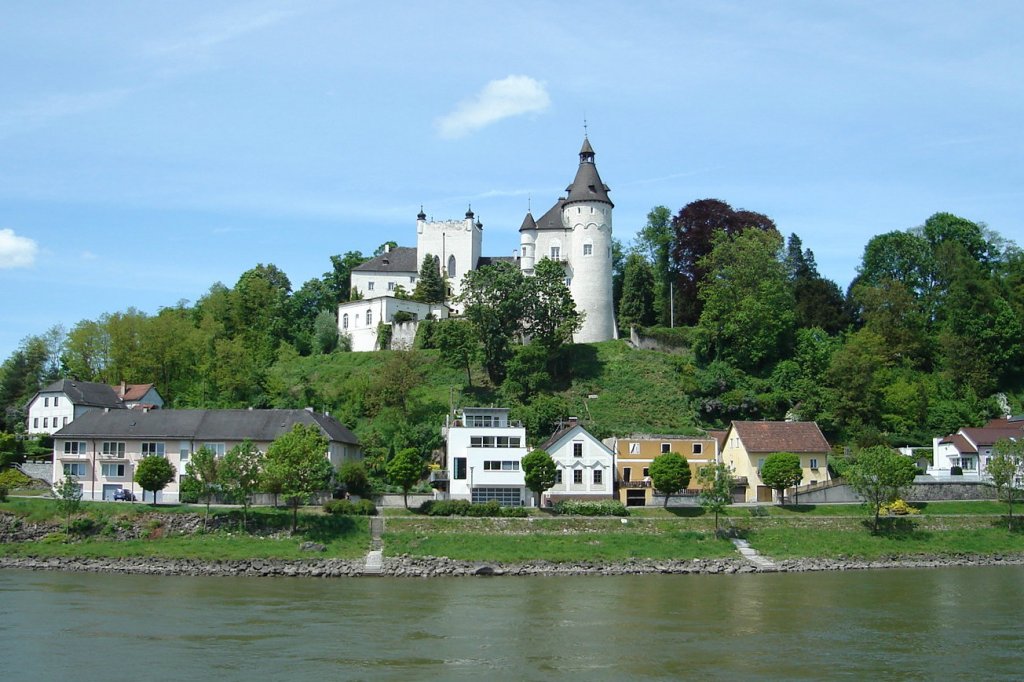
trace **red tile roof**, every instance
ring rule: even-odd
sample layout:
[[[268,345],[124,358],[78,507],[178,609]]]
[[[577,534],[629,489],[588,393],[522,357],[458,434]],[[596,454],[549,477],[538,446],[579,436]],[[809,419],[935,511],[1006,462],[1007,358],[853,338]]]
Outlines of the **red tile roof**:
[[[141,400],[151,388],[155,385],[149,382],[148,384],[128,384],[116,385],[112,387],[117,395],[124,401],[134,401]]]
[[[827,453],[832,449],[815,422],[751,422],[733,421],[732,426],[742,441],[748,453],[762,452]]]

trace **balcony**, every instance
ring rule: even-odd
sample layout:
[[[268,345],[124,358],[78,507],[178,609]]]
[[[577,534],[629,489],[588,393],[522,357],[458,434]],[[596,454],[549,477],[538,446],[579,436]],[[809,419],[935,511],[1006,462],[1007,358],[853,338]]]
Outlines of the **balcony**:
[[[636,481],[620,481],[618,486],[622,489],[644,489],[652,487],[652,482],[649,480],[640,480]]]
[[[429,475],[429,484],[436,489],[446,489],[450,479],[449,470],[437,469],[439,470],[432,470]]]

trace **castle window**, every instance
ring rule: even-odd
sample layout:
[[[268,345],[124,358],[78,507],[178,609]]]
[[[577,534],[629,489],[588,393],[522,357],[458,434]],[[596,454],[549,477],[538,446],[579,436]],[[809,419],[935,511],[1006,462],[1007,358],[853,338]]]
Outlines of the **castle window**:
[[[456,260],[453,254],[448,258],[448,277],[456,278]]]
[[[560,246],[550,246],[550,256],[552,260],[560,260]]]
[[[366,323],[367,327],[372,325],[373,315],[372,310],[368,309],[366,313]]]
[[[346,312],[342,317],[342,328],[344,329],[348,329],[349,325],[349,316]]]
[[[593,243],[583,243],[583,256],[591,256],[593,253]]]
[[[367,282],[367,290],[372,291],[374,290],[374,284],[376,284],[372,281]]]

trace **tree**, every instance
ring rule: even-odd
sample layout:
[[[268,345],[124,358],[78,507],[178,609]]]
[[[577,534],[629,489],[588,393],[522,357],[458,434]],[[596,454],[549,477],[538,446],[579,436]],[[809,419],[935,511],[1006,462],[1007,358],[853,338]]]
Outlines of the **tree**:
[[[177,475],[175,468],[166,458],[156,455],[150,455],[142,458],[136,466],[135,475],[135,481],[145,491],[153,492],[153,505],[157,505],[157,493],[174,480]]]
[[[371,491],[371,485],[365,465],[360,461],[347,461],[339,468],[338,479],[344,486],[347,493],[359,496],[367,496]]]
[[[532,451],[522,458],[521,464],[526,486],[535,493],[538,507],[540,507],[543,493],[555,484],[557,467],[550,454],[543,450],[538,449]]]
[[[698,481],[702,487],[699,497],[700,503],[706,512],[713,512],[715,516],[716,534],[719,530],[719,514],[725,512],[725,508],[732,503],[733,474],[731,468],[725,463],[708,464],[698,471]]]
[[[653,325],[656,320],[654,306],[654,278],[649,264],[643,256],[637,253],[633,253],[626,258],[622,298],[619,303],[618,313],[618,323],[620,328],[627,329],[631,326],[643,327]]]
[[[428,253],[424,257],[420,268],[419,275],[413,295],[413,300],[429,303],[443,303],[446,297],[446,285],[440,273],[439,264],[435,256]]]
[[[462,291],[457,301],[464,305],[464,317],[472,323],[477,337],[482,345],[482,363],[492,383],[499,386],[505,375],[505,365],[511,356],[514,344],[521,339],[523,320],[526,314],[527,307],[524,277],[519,268],[508,263],[500,262],[467,272],[463,280]]]
[[[872,533],[877,533],[881,507],[900,498],[913,482],[916,472],[916,468],[912,460],[883,445],[876,445],[862,450],[856,455],[856,459],[846,475],[846,480],[863,499],[866,506],[873,515]]]
[[[780,260],[781,238],[778,233],[755,230],[745,230],[734,236],[722,231],[715,234],[712,252],[699,262],[707,276],[700,286],[699,294],[703,307],[697,328],[699,349],[708,359],[720,359],[746,371],[756,371],[785,356],[792,345],[795,328],[794,300],[784,263]]]
[[[207,528],[210,505],[213,497],[221,488],[220,462],[213,451],[204,446],[192,455],[185,467],[185,473],[199,484],[199,490],[200,500],[205,498],[206,510],[204,518],[204,532]]]
[[[672,219],[671,265],[676,281],[676,298],[680,304],[676,312],[676,324],[691,325],[699,320],[704,304],[698,297],[699,285],[705,281],[708,270],[702,260],[712,251],[715,232],[721,231],[731,236],[749,228],[778,234],[774,222],[763,214],[744,210],[736,211],[725,202],[715,199],[705,199],[689,203]]]
[[[671,211],[665,206],[656,206],[647,214],[647,224],[636,234],[636,247],[645,254],[651,264],[654,283],[654,296],[653,303],[657,324],[666,327],[671,325],[670,284],[672,273],[670,269],[670,253],[673,235]]]
[[[243,520],[242,525],[243,531],[247,526],[247,517],[252,495],[256,492],[261,482],[263,454],[255,446],[251,440],[246,439],[227,452],[220,466],[220,478],[229,497],[237,503],[241,503],[243,507]]]
[[[553,356],[565,344],[571,342],[573,334],[581,328],[585,314],[577,310],[576,305],[566,281],[565,265],[548,258],[543,258],[535,265],[534,276],[522,279],[523,289],[522,297],[525,302],[524,314],[522,320],[522,333],[533,343],[538,343]]]
[[[313,322],[313,347],[315,351],[321,354],[328,354],[334,351],[338,347],[339,341],[339,336],[337,316],[335,310],[320,310]]]
[[[1024,459],[1024,440],[1019,438],[1014,440],[1008,439],[1001,439],[993,446],[993,456],[986,466],[986,470],[991,478],[997,494],[997,499],[1004,499],[1008,504],[1008,529],[1013,531],[1013,504],[1022,491],[1017,487],[1018,481],[1022,475],[1022,459]]]
[[[408,492],[423,477],[424,465],[423,460],[416,448],[406,448],[399,451],[386,465],[386,471],[388,479],[392,484],[402,487],[404,507],[408,508]]]
[[[292,533],[297,532],[297,515],[299,506],[308,500],[311,496],[328,488],[334,470],[326,456],[328,448],[327,440],[316,425],[296,424],[292,430],[276,438],[268,449],[264,462],[264,469],[267,475],[275,484],[280,486],[280,491],[293,511]]]
[[[785,504],[785,489],[799,484],[803,477],[800,459],[797,454],[786,452],[776,452],[767,456],[760,470],[760,477],[765,485],[777,491],[780,496],[780,504]]]
[[[692,475],[688,462],[684,456],[675,452],[669,452],[658,455],[650,464],[649,471],[652,481],[653,487],[665,495],[665,507],[667,507],[670,496],[686,488],[690,481]]]
[[[58,484],[54,486],[53,490],[56,500],[57,511],[65,517],[65,543],[69,540],[71,516],[78,512],[81,506],[82,492],[81,486],[69,475],[65,475]]]
[[[472,388],[472,364],[479,351],[479,343],[473,331],[471,324],[463,320],[444,320],[436,323],[434,335],[435,341],[443,359],[451,367],[465,370],[467,379],[467,385]]]
[[[332,270],[325,273],[322,278],[332,294],[332,301],[335,307],[339,303],[349,301],[353,288],[351,284],[351,273],[353,269],[369,260],[359,251],[349,251],[342,255],[334,255],[330,257]]]

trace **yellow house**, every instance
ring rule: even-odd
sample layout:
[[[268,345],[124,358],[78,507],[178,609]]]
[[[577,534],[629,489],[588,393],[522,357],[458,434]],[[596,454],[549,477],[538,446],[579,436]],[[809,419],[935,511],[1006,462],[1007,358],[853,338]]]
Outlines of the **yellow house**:
[[[733,421],[727,433],[721,452],[721,460],[732,467],[738,483],[745,484],[744,500],[748,502],[773,502],[774,492],[764,484],[759,475],[760,469],[768,455],[778,452],[790,452],[799,456],[803,473],[801,484],[811,484],[829,480],[827,460],[831,448],[815,422],[763,422]]]
[[[653,489],[649,473],[650,464],[657,455],[669,452],[677,452],[686,458],[690,466],[692,476],[688,488],[680,492],[679,496],[695,496],[700,488],[696,480],[700,467],[717,461],[719,443],[713,435],[702,437],[667,436],[645,436],[613,438],[612,448],[615,452],[616,486],[616,498],[625,506],[647,506],[653,503]]]

